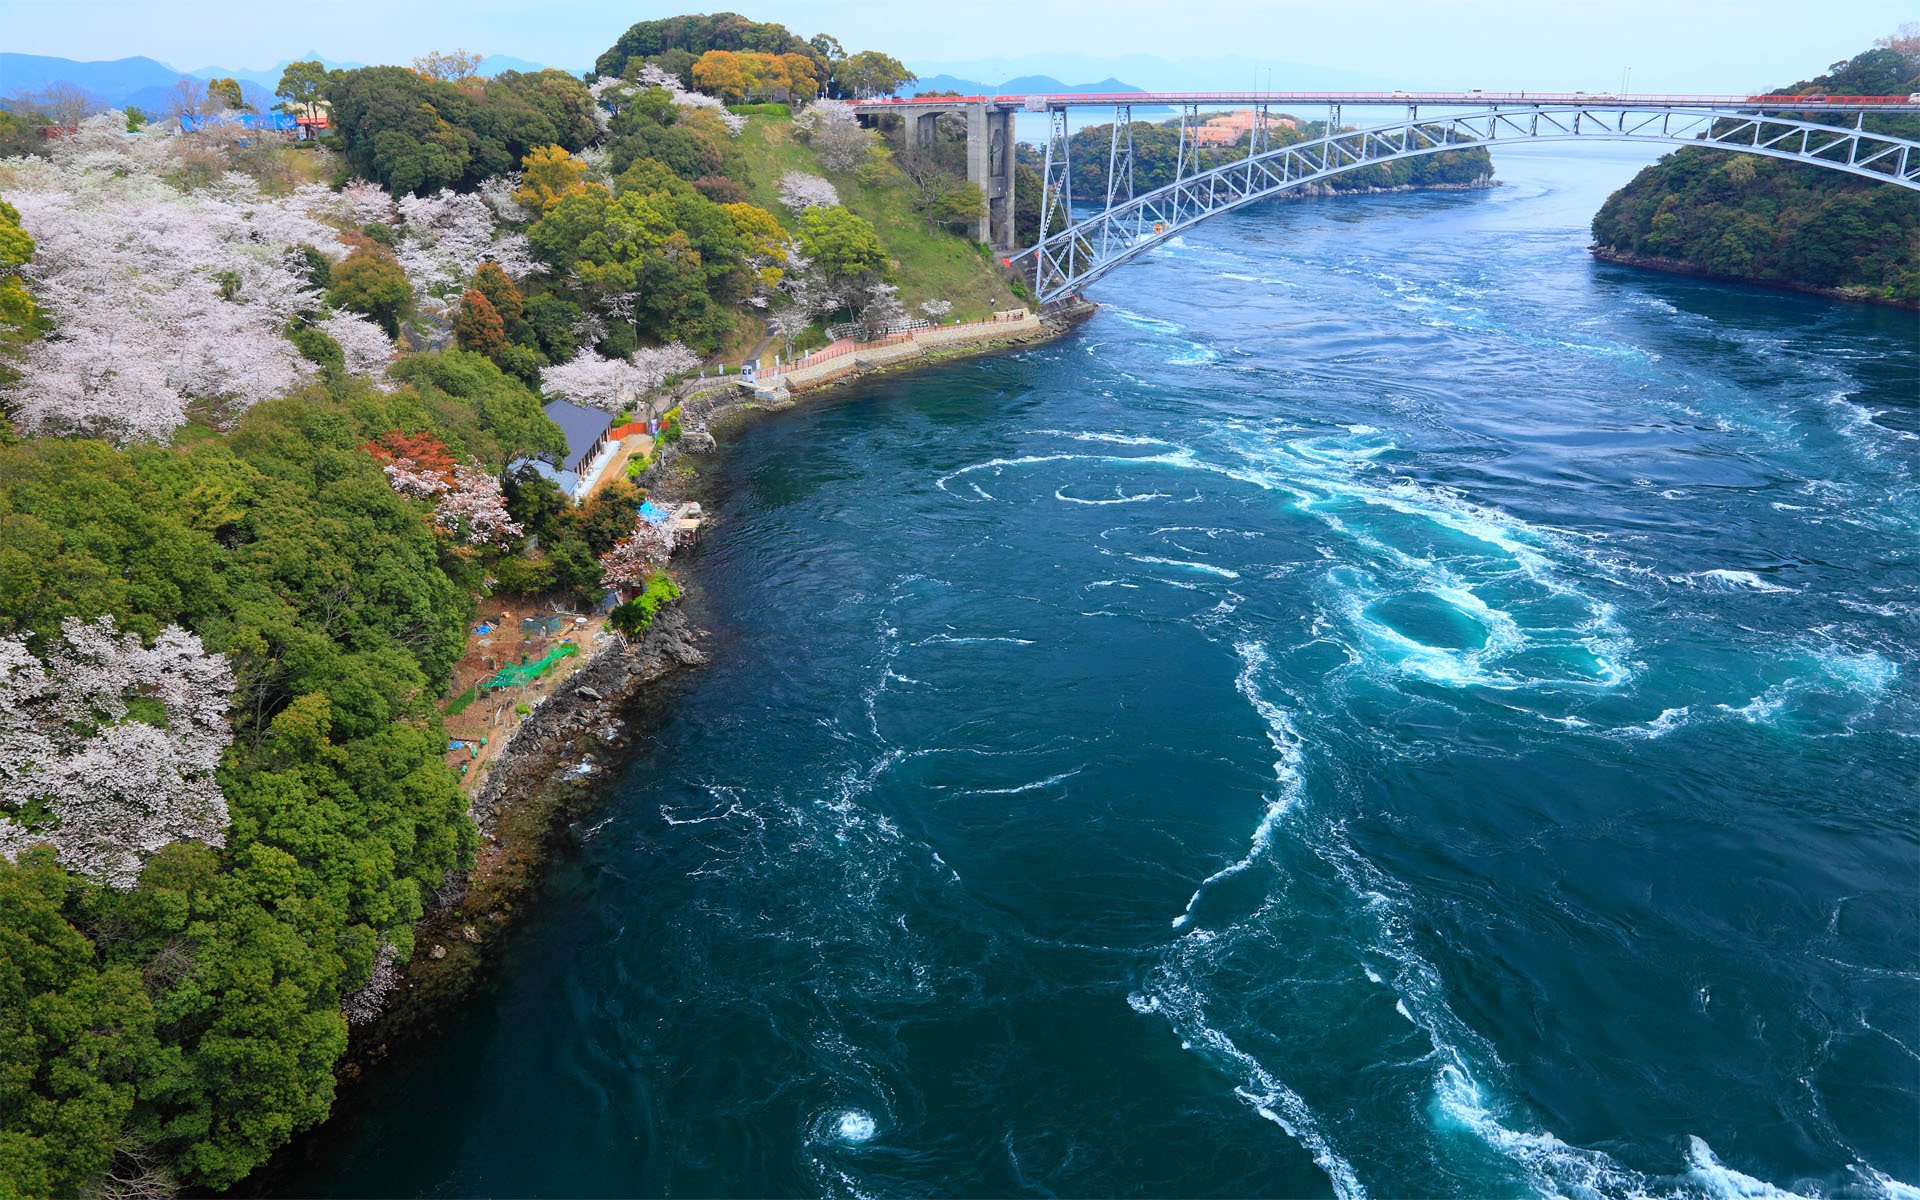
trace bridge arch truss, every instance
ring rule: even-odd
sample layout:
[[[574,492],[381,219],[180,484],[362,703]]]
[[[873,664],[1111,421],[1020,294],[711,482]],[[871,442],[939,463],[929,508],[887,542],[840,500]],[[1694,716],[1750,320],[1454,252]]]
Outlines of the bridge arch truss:
[[[1866,130],[1861,112],[1848,127],[1777,115],[1765,109],[1598,103],[1506,104],[1425,117],[1411,104],[1404,119],[1364,128],[1343,130],[1291,145],[1271,147],[1267,105],[1254,105],[1245,156],[1208,169],[1199,168],[1199,104],[1183,104],[1175,181],[1150,191],[1134,193],[1131,107],[1116,105],[1103,208],[1074,220],[1066,107],[1050,107],[1041,210],[1043,238],[1013,260],[1031,259],[1035,302],[1045,305],[1068,297],[1116,268],[1207,218],[1350,172],[1426,155],[1518,142],[1621,141],[1704,147],[1798,161],[1920,191],[1920,143]],[[1329,112],[1329,129],[1339,127],[1338,107]]]

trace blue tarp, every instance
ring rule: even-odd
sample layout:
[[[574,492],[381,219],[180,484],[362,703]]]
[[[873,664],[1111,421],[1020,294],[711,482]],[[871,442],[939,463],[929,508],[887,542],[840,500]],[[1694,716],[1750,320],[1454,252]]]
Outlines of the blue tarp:
[[[255,114],[229,113],[198,115],[182,113],[180,117],[182,131],[189,132],[223,123],[236,123],[247,130],[257,130],[289,132],[298,129],[296,118],[288,114]]]
[[[666,522],[671,518],[668,513],[646,501],[642,501],[638,508],[638,514],[641,519],[652,525],[658,525]]]

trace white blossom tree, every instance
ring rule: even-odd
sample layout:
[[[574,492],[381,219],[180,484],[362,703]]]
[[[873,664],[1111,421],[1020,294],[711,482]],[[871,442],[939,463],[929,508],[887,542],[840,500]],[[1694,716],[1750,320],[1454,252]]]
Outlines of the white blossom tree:
[[[441,494],[435,508],[435,524],[454,537],[471,545],[506,545],[524,533],[523,528],[509,516],[499,478],[477,467],[462,464],[455,467],[453,485]]]
[[[650,65],[641,68],[635,80],[639,90],[658,88],[667,92],[676,107],[691,109],[705,109],[715,112],[730,136],[737,136],[745,127],[747,118],[729,111],[721,100],[716,97],[686,90],[677,77],[659,67]],[[629,101],[635,89],[629,87],[623,92],[615,88],[595,90],[596,98],[610,97],[616,106]],[[613,80],[614,85],[620,85],[624,81]]]
[[[950,313],[953,307],[950,301],[939,299],[934,299],[923,302],[919,307],[925,316],[936,323]]]
[[[481,262],[490,259],[511,277],[523,278],[535,265],[524,235],[510,231],[496,235],[495,213],[481,196],[443,191],[427,196],[403,196],[398,203],[402,235],[395,249],[397,259],[418,292],[440,295],[463,288]]]
[[[610,587],[629,588],[644,586],[650,576],[665,566],[675,546],[676,538],[670,527],[663,523],[657,525],[641,520],[630,533],[600,558],[603,584]]]
[[[837,190],[831,182],[821,177],[798,171],[789,171],[782,176],[779,186],[779,196],[781,203],[791,211],[797,213],[813,207],[835,206],[841,203]]]
[[[583,349],[568,362],[541,369],[541,391],[548,396],[610,411],[619,411],[633,399],[632,391],[636,386],[632,366],[623,360],[605,358],[588,349]]]
[[[228,172],[194,192],[182,192],[162,180],[169,140],[128,139],[90,122],[46,159],[14,159],[0,168],[0,186],[38,245],[23,274],[53,327],[50,333],[29,346],[5,395],[20,426],[30,433],[80,433],[120,441],[165,440],[196,408],[221,421],[292,387],[313,370],[281,333],[289,317],[317,308],[319,297],[292,249],[304,243],[337,258],[343,251],[328,223],[338,199],[306,187],[282,197],[265,196],[251,179]]]
[[[360,314],[346,311],[337,311],[317,323],[319,328],[336,342],[342,350],[345,368],[350,373],[367,378],[383,390],[392,388],[385,371],[395,355],[395,344],[378,324]]]
[[[797,133],[811,144],[821,161],[830,171],[851,171],[866,162],[873,140],[871,132],[861,126],[852,105],[842,100],[816,100],[795,116],[793,124]]]
[[[232,735],[227,716],[235,683],[225,656],[206,654],[197,636],[169,625],[149,647],[105,617],[91,624],[69,617],[43,663],[30,652],[25,637],[0,638],[0,852],[12,858],[34,843],[51,843],[63,866],[122,890],[132,887],[148,858],[176,840],[190,839],[221,846],[229,812],[214,775]]]
[[[642,393],[650,393],[662,387],[669,379],[697,370],[703,363],[698,354],[680,342],[672,342],[662,347],[644,347],[633,352],[629,359],[634,370],[637,385]]]
[[[681,343],[674,342],[662,347],[637,349],[628,359],[608,359],[584,348],[570,361],[541,370],[541,391],[547,395],[614,412],[623,411],[648,394],[660,388],[669,379],[700,368],[701,356]]]
[[[907,318],[906,310],[898,297],[897,286],[876,280],[865,288],[859,297],[860,317],[870,337],[891,331]]]
[[[801,304],[790,304],[773,312],[768,321],[768,331],[784,340],[786,358],[792,358],[795,339],[811,327],[816,315]]]

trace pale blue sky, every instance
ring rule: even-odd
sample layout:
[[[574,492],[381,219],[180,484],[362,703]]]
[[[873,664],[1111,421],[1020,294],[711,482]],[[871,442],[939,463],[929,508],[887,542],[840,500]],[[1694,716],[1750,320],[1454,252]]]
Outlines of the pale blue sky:
[[[975,77],[1036,70],[1062,75],[1071,83],[1123,56],[1142,54],[1189,64],[1184,71],[1137,60],[1119,65],[1123,79],[1146,86],[1191,87],[1217,75],[1221,87],[1248,87],[1271,66],[1274,88],[1329,86],[1366,79],[1408,87],[1615,89],[1631,65],[1633,90],[1738,92],[1805,78],[1920,14],[1916,0],[1609,0],[1601,5],[1513,0],[1215,0],[1199,5],[1146,0],[984,0],[965,5],[875,3],[870,0],[758,0],[737,5],[751,18],[780,21],[801,35],[832,32],[850,48],[886,49],[923,70],[957,67]],[[337,60],[404,61],[428,49],[467,48],[582,69],[633,21],[687,10],[679,5],[608,0],[402,0],[327,0],[313,5],[229,0],[0,0],[0,50],[101,60],[145,53],[186,71],[208,65],[257,69],[311,51]]]

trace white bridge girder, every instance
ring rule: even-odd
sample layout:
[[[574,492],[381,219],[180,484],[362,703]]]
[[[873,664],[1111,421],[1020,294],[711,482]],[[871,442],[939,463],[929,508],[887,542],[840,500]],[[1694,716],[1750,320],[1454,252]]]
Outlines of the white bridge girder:
[[[1765,110],[1599,104],[1502,105],[1447,116],[1421,117],[1412,105],[1405,121],[1331,133],[1317,139],[1268,150],[1252,138],[1252,152],[1228,164],[1190,173],[1185,152],[1175,182],[1134,196],[1130,126],[1123,151],[1117,119],[1110,171],[1125,163],[1127,180],[1107,179],[1108,204],[1099,212],[1074,223],[1063,110],[1056,110],[1044,181],[1042,238],[1013,260],[1031,259],[1035,301],[1043,306],[1068,296],[1145,251],[1212,216],[1345,173],[1411,157],[1520,141],[1610,140],[1716,148],[1802,162],[1920,191],[1920,144],[1863,129],[1859,117],[1850,128],[1769,115]],[[1065,214],[1068,224],[1049,233],[1054,213]]]

